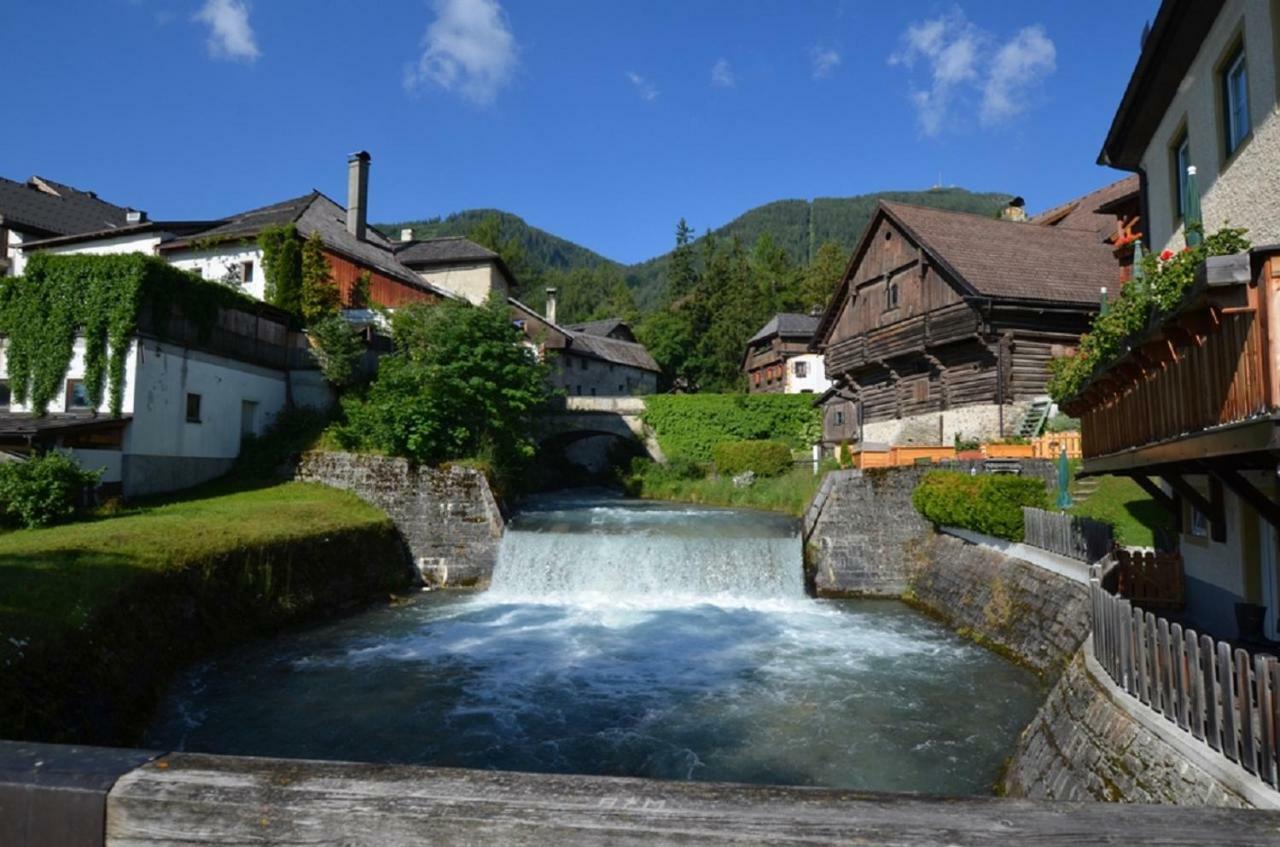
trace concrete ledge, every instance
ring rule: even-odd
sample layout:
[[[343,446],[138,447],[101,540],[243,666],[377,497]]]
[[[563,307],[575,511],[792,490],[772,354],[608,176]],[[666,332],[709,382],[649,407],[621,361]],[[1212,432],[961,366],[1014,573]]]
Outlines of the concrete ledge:
[[[1088,585],[1088,566],[1083,562],[1020,543],[1012,542],[964,529],[953,527],[941,527],[939,531],[976,545],[999,552],[1009,557],[1027,562],[1082,584]]]
[[[936,798],[817,789],[662,781],[174,754],[121,777],[107,800],[107,844],[115,845],[272,843],[370,845],[538,845],[768,844],[1017,845],[1168,844],[1273,845],[1280,834],[1280,814],[1266,811],[1032,802],[994,798]]]
[[[1086,671],[1106,696],[1108,700],[1135,722],[1173,748],[1178,754],[1210,776],[1225,788],[1238,794],[1255,808],[1280,810],[1280,792],[1197,740],[1179,727],[1120,689],[1107,673],[1094,654],[1092,641],[1090,637],[1081,645]],[[1280,844],[1280,832],[1276,841]]]

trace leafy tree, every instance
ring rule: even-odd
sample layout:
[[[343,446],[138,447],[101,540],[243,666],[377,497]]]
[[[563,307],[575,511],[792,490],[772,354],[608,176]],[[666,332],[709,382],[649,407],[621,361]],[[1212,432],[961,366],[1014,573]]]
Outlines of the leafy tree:
[[[318,232],[313,232],[302,248],[301,267],[302,284],[301,299],[302,314],[308,324],[314,324],[338,312],[341,302],[339,289],[332,277],[329,262],[323,250],[323,242]]]
[[[268,227],[260,232],[258,240],[263,252],[263,262],[265,278],[265,299],[270,303],[292,314],[300,314],[302,307],[302,280],[301,247],[294,224],[288,224],[283,226]]]
[[[314,344],[322,372],[327,380],[340,391],[347,389],[356,384],[361,376],[360,364],[366,348],[364,340],[345,318],[336,313],[332,313],[309,326],[309,337]]]
[[[485,455],[499,468],[517,467],[534,454],[529,435],[533,416],[547,399],[545,369],[522,342],[521,333],[512,325],[506,304],[496,299],[482,308],[449,300],[438,305],[414,304],[398,309],[391,321],[397,351],[381,360],[376,377],[363,397],[348,397],[343,404],[348,421],[334,432],[343,446],[379,450],[427,464]]]
[[[363,271],[358,276],[350,289],[348,301],[348,308],[355,309],[367,309],[372,307],[371,290],[371,277],[369,271]]]

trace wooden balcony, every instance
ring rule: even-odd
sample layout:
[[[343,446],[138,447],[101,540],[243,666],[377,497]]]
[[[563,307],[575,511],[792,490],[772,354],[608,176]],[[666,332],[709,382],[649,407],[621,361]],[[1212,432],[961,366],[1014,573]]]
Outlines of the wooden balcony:
[[[1280,399],[1277,383],[1280,322],[1280,253],[1255,254],[1211,260],[1179,309],[1132,343],[1127,354],[1093,379],[1080,396],[1062,405],[1067,412],[1081,418],[1086,471],[1092,472],[1203,457],[1217,451],[1247,450],[1258,436],[1227,438],[1214,449],[1201,442],[1183,456],[1170,446],[1193,436],[1234,432],[1251,422],[1264,424],[1263,443],[1273,438],[1271,421]]]
[[[968,304],[960,303],[895,322],[830,344],[825,351],[827,374],[843,374],[858,370],[870,364],[971,337],[981,330],[979,315]]]

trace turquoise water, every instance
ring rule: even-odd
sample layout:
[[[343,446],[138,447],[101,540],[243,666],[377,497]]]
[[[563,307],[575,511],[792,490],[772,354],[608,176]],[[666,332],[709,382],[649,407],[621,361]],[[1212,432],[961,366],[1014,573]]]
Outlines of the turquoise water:
[[[1042,696],[1035,676],[957,637],[904,605],[890,601],[817,601],[804,597],[795,522],[760,513],[579,497],[544,501],[518,516],[506,536],[491,590],[476,594],[425,593],[419,600],[251,645],[189,669],[174,685],[146,737],[147,745],[222,753],[411,763],[478,768],[846,787],[953,794],[986,793]]]

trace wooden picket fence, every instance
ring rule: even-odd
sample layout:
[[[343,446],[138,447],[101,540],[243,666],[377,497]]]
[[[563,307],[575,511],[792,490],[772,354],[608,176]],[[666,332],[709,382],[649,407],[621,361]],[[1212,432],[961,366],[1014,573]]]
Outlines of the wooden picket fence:
[[[1130,600],[1113,595],[1102,586],[1102,568],[1096,564],[1091,571],[1092,642],[1095,656],[1117,686],[1180,729],[1275,788],[1280,788],[1280,663],[1272,656],[1256,655],[1231,646],[1133,606]]]
[[[1116,593],[1145,608],[1181,608],[1184,604],[1183,561],[1178,553],[1159,553],[1154,551],[1116,549]]]
[[[1113,529],[1110,525],[1096,520],[1030,507],[1023,507],[1025,533],[1024,543],[1064,556],[1092,564],[1098,561],[1111,552],[1115,544]]]

